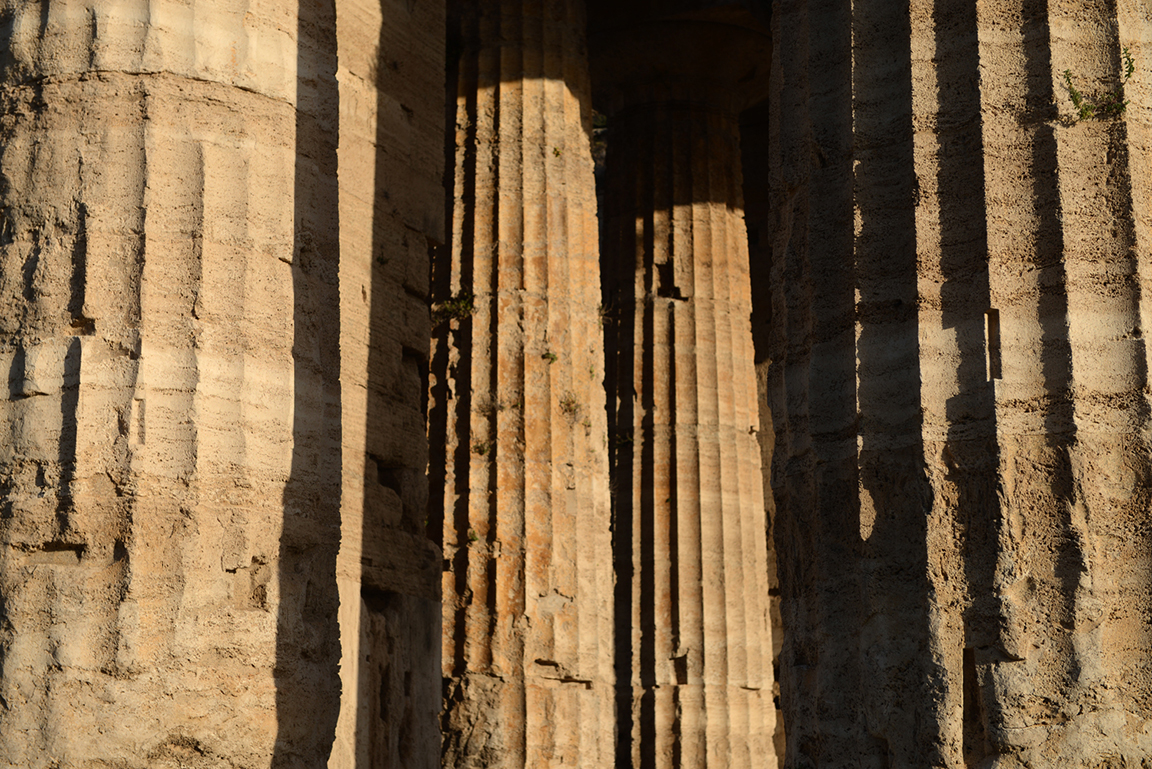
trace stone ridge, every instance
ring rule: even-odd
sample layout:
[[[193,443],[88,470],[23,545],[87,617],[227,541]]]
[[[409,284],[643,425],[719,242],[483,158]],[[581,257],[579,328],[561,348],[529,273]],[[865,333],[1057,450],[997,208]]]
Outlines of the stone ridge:
[[[444,462],[443,501],[444,591],[445,765],[465,767],[610,766],[613,759],[612,585],[599,269],[582,5],[572,0],[503,0],[480,7],[462,3],[456,10],[462,43],[457,75],[455,131],[455,203],[450,264],[436,264],[431,431],[433,462]]]

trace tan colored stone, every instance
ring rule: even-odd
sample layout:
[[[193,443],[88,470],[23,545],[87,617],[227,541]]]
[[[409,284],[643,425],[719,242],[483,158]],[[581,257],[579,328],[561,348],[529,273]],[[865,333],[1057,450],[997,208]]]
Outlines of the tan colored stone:
[[[336,35],[339,53],[340,309],[342,477],[340,551],[335,569],[340,595],[341,708],[328,766],[334,769],[375,766],[431,769],[439,765],[441,555],[428,532],[426,411],[429,338],[429,253],[444,243],[443,130],[444,7],[441,3],[382,4],[376,0],[342,0],[336,4]]]
[[[451,251],[434,264],[434,333],[431,393],[432,485],[443,501],[432,508],[444,529],[444,766],[477,767],[612,766],[613,757],[612,587],[599,270],[582,6],[579,2],[505,0],[481,5],[462,3],[452,7],[460,41],[456,75],[455,192]]]
[[[1133,0],[939,0],[763,3],[750,0],[461,1],[449,35],[437,0],[0,0],[0,358],[10,377],[0,418],[0,767],[772,766],[774,752],[791,767],[1141,767],[1152,754],[1148,397],[1150,125],[1147,7]],[[601,303],[589,134],[591,95],[612,111],[606,236],[610,302]],[[1125,47],[1135,59],[1122,117],[1078,121],[1063,72],[1092,101],[1121,84]],[[453,205],[444,209],[444,59],[452,55],[449,154],[455,167]],[[585,5],[598,61],[614,63],[591,92],[584,49]],[[612,330],[608,434],[600,316]],[[773,743],[774,658],[788,748]],[[616,458],[617,528],[610,529],[608,455]],[[754,243],[746,270],[742,186]],[[768,632],[777,583],[780,633]],[[771,23],[771,52],[752,27]]]
[[[253,4],[246,15],[225,3],[115,3],[5,2],[0,7],[7,39],[0,81],[4,239],[0,248],[2,353],[15,385],[0,410],[10,433],[0,454],[5,493],[0,536],[1,654],[0,765],[18,767],[314,764],[328,751],[337,703],[334,562],[338,462],[323,424],[338,401],[335,305],[326,310],[325,294],[334,295],[334,220],[324,208],[336,166],[325,164],[326,145],[308,127],[323,105],[325,62],[313,60],[316,91],[297,90],[296,15],[276,3]],[[310,168],[302,177],[295,150],[299,131],[310,148]]]
[[[1077,122],[1062,73],[1067,68],[1085,94],[1099,95],[1120,83],[1121,49],[1139,50],[1139,12],[1126,4],[914,2],[907,7],[863,1],[837,12],[817,2],[779,16],[780,38],[795,42],[797,56],[777,58],[784,70],[773,113],[781,141],[771,171],[776,217],[772,272],[784,281],[759,285],[755,300],[770,306],[777,333],[763,335],[777,441],[773,478],[786,636],[781,662],[790,760],[849,765],[1044,767],[1137,764],[1149,756],[1143,644],[1149,633],[1143,586],[1149,575],[1142,480],[1149,463],[1145,440],[1147,356],[1142,339],[1142,214],[1147,193],[1139,131],[1146,120],[1139,69],[1124,91],[1132,101],[1122,120]]]

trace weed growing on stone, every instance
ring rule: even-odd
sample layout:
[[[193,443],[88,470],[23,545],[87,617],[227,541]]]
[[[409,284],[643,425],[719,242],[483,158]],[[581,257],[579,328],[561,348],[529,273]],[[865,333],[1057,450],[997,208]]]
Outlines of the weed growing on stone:
[[[599,305],[598,310],[599,322],[602,328],[608,319],[612,318],[613,312],[613,306],[603,303]]]
[[[489,442],[483,441],[477,441],[472,444],[472,449],[475,454],[482,457],[487,455],[492,450],[492,446]]]
[[[633,436],[631,431],[616,433],[613,439],[614,448],[621,448],[633,444]]]
[[[555,363],[558,359],[558,356],[554,353],[550,351],[544,353],[541,357],[549,362],[549,364]]]
[[[432,325],[436,326],[448,320],[462,320],[471,316],[474,311],[474,295],[468,291],[461,291],[450,299],[434,306],[432,312]]]
[[[579,403],[574,393],[568,392],[561,397],[559,402],[559,406],[562,413],[569,417],[574,417],[579,410]]]
[[[1073,105],[1077,111],[1079,121],[1093,119],[1102,120],[1121,116],[1125,112],[1129,101],[1124,98],[1123,88],[1135,71],[1134,61],[1127,47],[1121,52],[1124,63],[1124,74],[1117,88],[1097,98],[1090,98],[1078,90],[1073,83],[1071,70],[1066,69],[1063,74]]]

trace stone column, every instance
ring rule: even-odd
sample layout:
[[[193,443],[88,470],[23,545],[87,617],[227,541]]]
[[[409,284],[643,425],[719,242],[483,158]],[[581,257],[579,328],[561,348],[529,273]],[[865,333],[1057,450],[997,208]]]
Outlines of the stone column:
[[[996,69],[982,77],[992,307],[998,312],[1003,364],[994,382],[1000,452],[1000,526],[990,614],[997,624],[996,646],[975,659],[988,725],[985,748],[990,755],[1016,753],[1022,766],[1045,766],[1054,754],[1064,763],[1090,765],[1104,755],[1135,763],[1152,753],[1152,735],[1137,726],[1152,717],[1149,665],[1152,566],[1147,497],[1152,465],[1148,442],[1148,170],[1144,137],[1148,120],[1147,70],[1140,52],[1147,25],[1133,3],[1047,3],[1044,15],[1031,15],[1031,2],[978,9],[981,32],[1013,19],[1014,43],[991,44],[981,35],[981,61],[996,62]],[[1071,96],[1072,87],[1091,105],[1130,100],[1126,108],[1081,117]],[[1011,81],[1019,73],[1044,72],[1041,82],[1026,87]],[[1041,707],[1062,715],[1048,726],[1034,715]],[[1126,78],[1125,49],[1135,57],[1133,78]],[[1023,7],[1025,22],[1010,15]]]
[[[0,10],[0,356],[10,384],[0,407],[0,766],[324,765],[337,706],[334,563],[339,492],[338,405],[335,282],[334,147],[323,121],[334,109],[334,49],[322,38],[332,18],[297,18],[296,3],[237,5],[213,0],[132,2],[1,0]],[[304,158],[296,154],[297,136],[313,139]]]
[[[444,586],[445,767],[611,767],[613,756],[612,586],[599,269],[593,171],[589,140],[591,124],[582,3],[575,0],[451,4],[457,62],[454,130],[455,194],[450,252],[434,263],[433,350],[431,383],[432,521],[443,530]]]
[[[751,305],[747,239],[743,213],[738,111],[749,95],[736,88],[738,76],[765,72],[769,60],[767,38],[739,27],[696,22],[653,23],[613,36],[594,37],[596,93],[609,111],[605,260],[611,322],[609,377],[616,544],[619,766],[775,767],[772,647],[768,619],[767,551],[758,429],[759,423],[750,320]]]

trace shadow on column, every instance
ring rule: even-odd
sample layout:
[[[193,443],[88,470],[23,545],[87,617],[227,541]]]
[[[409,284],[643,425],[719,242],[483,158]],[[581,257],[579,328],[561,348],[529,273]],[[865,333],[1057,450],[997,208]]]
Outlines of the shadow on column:
[[[994,580],[1001,527],[999,464],[994,380],[1000,377],[997,310],[993,307],[989,282],[983,135],[982,131],[977,12],[974,3],[938,2],[934,15],[938,89],[938,155],[937,184],[939,207],[942,326],[954,330],[960,357],[957,373],[958,392],[944,404],[948,428],[943,452],[947,481],[955,488],[954,515],[967,591],[963,620],[962,669],[949,679],[962,681],[962,753],[967,765],[979,765],[989,754],[983,706],[975,666],[996,645],[998,624]],[[986,323],[988,330],[991,347],[986,347]]]
[[[852,69],[852,7],[835,0],[817,0],[782,17],[777,37],[780,90],[771,114],[780,123],[773,134],[779,145],[771,211],[755,214],[758,204],[752,189],[766,174],[745,173],[745,186],[750,240],[755,220],[765,221],[775,239],[760,248],[771,255],[771,273],[759,272],[753,261],[753,323],[758,367],[767,365],[767,395],[776,437],[771,478],[776,508],[773,522],[781,597],[780,702],[786,733],[788,766],[857,767],[860,748],[871,749],[859,736],[859,619],[860,521],[858,500],[854,241]]]
[[[860,668],[864,691],[860,692],[867,743],[860,744],[861,767],[933,766],[944,763],[938,752],[940,715],[934,693],[942,688],[941,673],[933,666],[930,650],[927,521],[933,503],[923,454],[915,209],[917,189],[913,148],[911,60],[910,55],[911,24],[908,0],[859,0],[854,9],[855,70],[854,79],[856,167],[855,191],[861,225],[856,243],[858,400],[861,445],[858,455],[863,542]]]
[[[292,272],[293,296],[293,424],[291,469],[283,497],[283,528],[280,541],[279,592],[275,677],[278,730],[272,766],[314,769],[326,765],[334,737],[340,694],[338,671],[340,645],[337,618],[338,597],[335,571],[340,529],[341,459],[339,324],[339,222],[336,143],[338,108],[336,73],[335,9],[333,0],[300,0],[298,10],[297,104],[295,134],[294,238]]]
[[[433,324],[433,356],[430,366],[437,378],[430,397],[433,405],[429,414],[429,496],[427,530],[429,538],[443,549],[446,518],[451,517],[455,529],[466,536],[469,529],[470,473],[455,472],[455,507],[447,510],[444,503],[449,467],[468,468],[472,449],[471,427],[472,393],[469,387],[452,388],[452,381],[472,382],[472,356],[464,353],[452,362],[449,355],[453,349],[472,351],[473,320],[467,317],[452,325],[446,317]],[[462,10],[459,3],[449,2],[446,30],[447,63],[445,83],[444,182],[445,195],[444,208],[446,240],[450,240],[455,229],[455,181],[458,84],[461,66],[476,66],[471,55],[467,65],[462,61],[465,45],[465,25],[474,40],[477,36],[478,19]],[[431,256],[430,283],[431,298],[434,303],[450,302],[454,296],[453,285],[452,242],[440,246]],[[466,152],[462,173],[464,182],[463,199],[474,202],[476,198],[476,120],[469,120],[464,130],[468,133],[462,142]],[[456,631],[453,644],[452,675],[458,678],[466,673],[465,647],[466,607],[460,607],[452,623]],[[457,550],[451,564],[443,565],[453,573],[456,594],[464,595],[468,588],[468,557],[471,550],[462,547]],[[460,241],[462,249],[475,242],[476,215],[474,210],[468,210],[460,223]],[[473,258],[460,258],[459,286],[474,286]],[[477,115],[476,91],[466,91],[466,115]],[[448,454],[449,437],[455,431],[457,443],[453,454]]]
[[[442,86],[443,3],[385,2],[375,48],[377,60],[370,70],[376,101],[370,250],[344,254],[343,261],[351,275],[357,266],[353,260],[368,260],[366,403],[363,456],[347,457],[348,468],[363,468],[363,497],[358,501],[361,514],[357,689],[344,695],[355,702],[356,766],[360,769],[432,769],[440,765],[440,735],[437,719],[441,704],[441,551],[430,535],[428,426],[429,338],[429,256],[442,240],[442,180],[435,175],[432,151],[441,144],[440,98],[420,91],[429,85]],[[433,458],[433,480],[443,468],[439,458]],[[438,30],[417,29],[436,20]],[[354,284],[346,287],[345,294],[357,294]],[[358,338],[352,328],[345,338]]]
[[[1059,584],[1056,600],[1032,607],[1048,628],[1049,650],[1057,650],[1056,661],[1065,669],[1055,671],[1054,682],[1033,692],[994,691],[989,675],[981,686],[988,750],[995,752],[1007,738],[1006,726],[1015,722],[1014,712],[1021,697],[1045,698],[1079,677],[1077,657],[1072,653],[1066,628],[1072,628],[1076,590],[1084,564],[1081,549],[1070,535],[1073,530],[1070,518],[1075,494],[1071,450],[1077,441],[1071,393],[1073,373],[1068,325],[1068,303],[1057,141],[1054,124],[1058,117],[1053,85],[1048,0],[1023,0],[1022,35],[1027,77],[1026,103],[1019,120],[1022,137],[1031,148],[1030,189],[1024,189],[1035,220],[1034,247],[1028,267],[1035,274],[1030,287],[1040,329],[1041,393],[1022,405],[1011,405],[1014,417],[1030,407],[1043,417],[1043,438],[1001,430],[1000,453],[1005,472],[1024,478],[1005,492],[1001,515],[1033,514],[1029,535],[1013,534],[1007,520],[998,521],[1015,551],[1001,555],[1011,565],[1016,556],[1036,556],[1051,563],[1030,563],[1026,570],[1033,575],[1050,572]],[[1000,625],[993,647],[977,651],[974,661],[979,672],[1016,660],[1005,650],[1012,628],[997,595],[995,608]],[[1071,544],[1053,549],[1036,538],[1047,529]],[[1043,521],[1040,514],[1051,510],[1056,521]],[[1001,419],[1007,419],[1009,405],[1002,406]],[[1003,593],[1005,584],[993,585],[995,593]],[[1038,496],[1045,500],[1037,510],[1034,499]]]
[[[651,487],[651,479],[635,479],[632,474],[636,437],[633,432],[636,398],[616,389],[616,382],[635,382],[635,340],[636,306],[632,290],[635,267],[634,224],[631,228],[605,213],[631,209],[627,202],[616,199],[618,191],[609,186],[605,192],[606,209],[600,212],[602,235],[600,254],[604,304],[609,311],[605,321],[605,381],[609,386],[608,409],[609,454],[613,518],[612,529],[613,562],[615,575],[615,668],[617,692],[617,723],[616,766],[633,767],[634,737],[633,688],[633,660],[642,650],[633,648],[633,586],[635,571],[633,560],[633,534],[636,524],[633,501],[638,481],[641,487],[641,519],[645,507],[651,510],[651,494],[643,496],[644,486]],[[611,164],[616,147],[609,128],[607,165]],[[651,221],[645,221],[646,252],[651,253]],[[650,350],[644,358],[644,369],[650,368]],[[645,447],[651,447],[651,440],[640,435]],[[651,738],[651,727],[640,739]],[[645,381],[651,383],[650,371],[645,371]],[[639,186],[646,180],[637,180]]]

